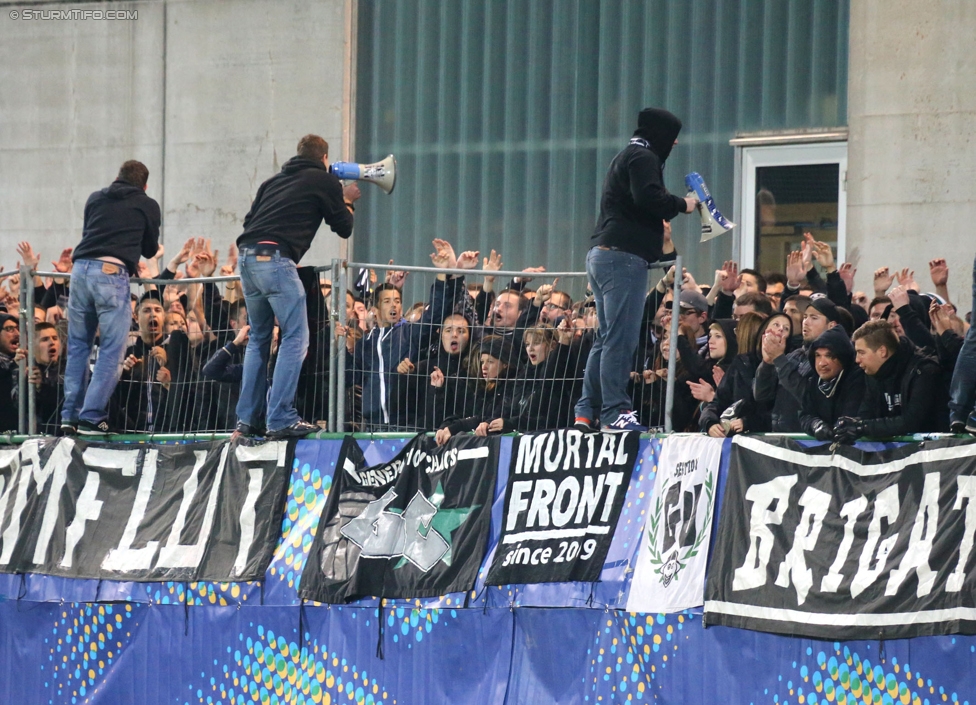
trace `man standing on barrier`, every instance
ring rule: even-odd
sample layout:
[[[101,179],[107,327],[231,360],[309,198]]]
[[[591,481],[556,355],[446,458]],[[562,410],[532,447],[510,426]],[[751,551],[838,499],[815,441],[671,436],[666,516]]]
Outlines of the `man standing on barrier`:
[[[297,272],[297,264],[308,249],[323,219],[339,237],[346,239],[352,235],[354,203],[361,195],[355,183],[345,187],[329,170],[328,143],[317,135],[306,135],[298,142],[297,155],[284,164],[282,171],[260,185],[244,224],[244,231],[238,239],[240,276],[250,324],[250,335],[245,353],[240,395],[237,407],[237,431],[246,436],[263,434],[266,427],[268,438],[300,437],[317,430],[316,426],[301,419],[295,407],[296,387],[309,342],[305,290]],[[269,395],[267,385],[267,374],[274,326],[276,319],[280,330],[278,353]]]
[[[670,194],[663,184],[663,167],[681,129],[680,119],[663,109],[647,108],[639,113],[637,129],[628,146],[615,156],[608,169],[601,199],[600,213],[586,262],[588,281],[594,295],[598,321],[596,339],[587,359],[582,396],[575,408],[576,428],[587,433],[599,429],[598,419],[607,430],[647,430],[637,422],[627,390],[632,361],[638,342],[646,292],[648,265],[659,261],[663,257],[664,220],[670,220],[680,213],[694,213],[697,198],[684,198]]]
[[[91,194],[85,206],[82,240],[73,251],[68,310],[67,358],[65,372],[64,399],[61,416],[61,431],[68,434],[100,435],[109,433],[108,405],[119,380],[131,322],[129,277],[136,273],[140,257],[153,258],[157,252],[161,218],[159,204],[145,193],[149,171],[142,162],[131,160],[123,164],[115,181],[108,187]],[[97,332],[99,339],[98,356],[89,378],[89,359]]]

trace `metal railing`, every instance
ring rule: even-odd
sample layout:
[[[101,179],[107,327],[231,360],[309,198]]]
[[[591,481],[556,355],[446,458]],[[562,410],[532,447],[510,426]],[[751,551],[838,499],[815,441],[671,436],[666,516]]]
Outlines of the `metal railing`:
[[[357,368],[355,349],[347,350],[347,291],[353,290],[353,309],[371,320],[357,334],[364,338],[375,327],[382,335],[385,321],[375,326],[368,311],[371,301],[355,302],[363,294],[352,283],[360,271],[406,272],[432,280],[440,274],[465,276],[465,290],[455,292],[468,298],[466,286],[494,276],[494,294],[502,291],[508,278],[534,277],[533,287],[559,280],[558,290],[567,293],[574,304],[563,312],[573,325],[572,338],[560,359],[570,373],[542,378],[539,389],[550,396],[537,403],[543,417],[572,424],[572,406],[578,397],[586,354],[580,341],[594,333],[576,320],[591,316],[586,301],[586,275],[582,272],[554,272],[488,271],[335,261],[329,266],[312,267],[316,285],[306,281],[312,342],[299,390],[299,410],[307,420],[319,423],[324,432],[337,433],[366,430],[375,434],[436,430],[433,417],[424,414],[425,403],[418,390],[430,387],[430,370],[419,368],[441,344],[439,329],[444,320],[402,324],[428,327],[415,338],[426,346],[413,352],[412,371],[381,370],[414,394],[384,399],[387,404],[406,404],[395,410],[401,418],[412,418],[413,423],[396,423],[389,417],[364,423],[355,380],[380,371]],[[123,433],[168,440],[225,434],[234,430],[237,383],[204,378],[201,370],[210,356],[239,332],[240,326],[230,321],[227,283],[239,283],[239,275],[174,279],[129,279],[134,291],[154,286],[174,289],[164,294],[163,319],[149,331],[139,331],[135,315],[130,340],[132,348],[144,351],[138,378],[125,369],[113,402],[115,427]],[[27,382],[37,363],[33,277],[70,281],[70,273],[35,271],[24,265],[19,272],[0,273],[0,279],[20,275],[19,318],[25,358],[18,363],[18,434],[35,436],[39,430],[37,385]],[[540,332],[536,323],[498,328],[476,314],[470,322],[469,353],[484,341],[486,332],[511,337],[520,372],[527,370],[524,336],[557,335],[559,331]],[[656,383],[650,403],[658,428],[670,433],[675,386],[677,317],[672,318],[670,330],[657,332],[670,338],[666,384]],[[168,319],[176,307],[176,291],[189,296],[182,301],[183,328]],[[474,298],[455,299],[449,311],[471,312],[478,301]],[[54,432],[61,419],[41,419],[42,432]],[[67,353],[67,335],[61,334],[60,370]],[[478,373],[464,375],[473,389],[479,384]],[[202,299],[205,313],[202,321],[196,313]],[[63,399],[63,387],[58,387],[58,410]],[[676,271],[681,271],[681,258],[675,260]],[[405,317],[410,302],[402,302]],[[422,303],[429,309],[431,302],[427,296]],[[567,406],[554,411],[557,401]],[[681,279],[676,277],[675,296]],[[325,284],[332,286],[326,297]]]

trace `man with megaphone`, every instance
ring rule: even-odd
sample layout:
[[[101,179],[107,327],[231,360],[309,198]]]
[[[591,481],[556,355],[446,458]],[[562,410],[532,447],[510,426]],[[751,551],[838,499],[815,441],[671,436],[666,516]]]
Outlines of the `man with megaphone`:
[[[250,334],[243,364],[243,375],[237,411],[237,431],[244,435],[259,435],[266,427],[269,438],[301,437],[319,428],[301,419],[295,407],[296,387],[309,342],[305,290],[297,271],[297,264],[308,249],[322,221],[326,222],[339,237],[346,239],[352,234],[354,203],[361,195],[356,183],[345,186],[329,171],[328,142],[316,135],[306,135],[299,141],[296,156],[286,162],[281,171],[260,186],[244,223],[244,230],[237,240],[241,280],[250,326]],[[267,389],[267,371],[275,319],[279,325],[279,345],[270,393]]]
[[[664,239],[663,221],[672,219],[680,213],[694,213],[699,199],[669,194],[663,183],[663,168],[681,130],[681,121],[665,109],[647,108],[639,112],[637,128],[630,142],[610,163],[604,183],[599,217],[586,262],[588,281],[594,295],[598,320],[596,339],[588,357],[584,375],[583,394],[575,408],[576,428],[586,432],[598,430],[598,418],[605,430],[647,430],[638,423],[627,388],[634,354],[638,343],[646,293],[648,265],[662,260]]]

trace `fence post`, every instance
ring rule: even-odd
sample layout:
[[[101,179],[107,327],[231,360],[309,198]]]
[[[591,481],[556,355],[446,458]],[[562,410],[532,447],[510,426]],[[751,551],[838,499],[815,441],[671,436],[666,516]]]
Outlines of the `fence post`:
[[[340,298],[343,309],[345,304],[345,292],[339,289],[339,260],[335,257],[332,261],[332,270],[331,277],[332,285],[329,316],[330,324],[327,333],[330,337],[329,344],[330,358],[328,388],[328,432],[336,433],[336,402],[338,391],[337,376],[338,343],[334,335],[335,327],[338,322],[338,309]]]
[[[35,343],[36,333],[34,321],[35,295],[33,280],[33,272],[24,264],[21,275],[22,289],[25,293],[26,328],[22,325],[21,330],[26,332],[26,350],[27,354],[26,367],[28,374],[35,368]],[[37,435],[36,386],[27,382],[27,397],[28,401],[27,414],[27,431],[30,436]],[[25,274],[30,277],[25,280]]]
[[[677,352],[677,339],[679,328],[680,306],[680,289],[683,279],[682,257],[678,255],[675,260],[674,266],[675,272],[672,308],[671,325],[668,334],[670,342],[668,361],[668,370],[665,407],[665,433],[673,433],[673,421],[672,417],[674,400]]]
[[[337,364],[336,405],[337,432],[345,433],[345,391],[346,335],[340,335],[335,338],[335,345],[337,352]],[[345,260],[339,263],[339,290],[343,295],[343,305],[338,307],[339,324],[344,327],[347,323],[344,301],[345,293],[348,287],[348,264]]]
[[[18,361],[18,433],[22,435],[26,434],[28,426],[27,415],[27,387],[27,369],[26,360],[22,359]],[[26,292],[28,285],[29,265],[21,265],[20,270],[19,309],[19,328],[24,333],[27,329],[27,307]],[[29,314],[33,319],[33,310]]]

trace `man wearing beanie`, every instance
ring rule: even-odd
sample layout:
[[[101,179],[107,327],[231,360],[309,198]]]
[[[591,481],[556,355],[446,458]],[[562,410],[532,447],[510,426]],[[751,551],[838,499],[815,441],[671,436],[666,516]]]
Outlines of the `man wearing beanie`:
[[[156,256],[161,218],[159,204],[145,193],[149,171],[141,162],[131,160],[123,163],[116,180],[108,187],[91,194],[85,206],[82,240],[74,250],[68,310],[67,354],[61,432],[99,435],[109,432],[108,405],[119,379],[131,321],[129,277],[136,273],[140,257],[151,258]],[[89,359],[97,331],[99,338],[99,354],[89,376]]]
[[[778,433],[800,432],[800,413],[805,394],[815,375],[810,359],[811,344],[826,331],[839,325],[841,317],[836,306],[825,296],[816,294],[803,312],[802,327],[802,347],[786,354],[785,346],[777,346],[777,340],[763,341],[763,361],[757,369],[754,385],[754,394],[757,402],[768,404],[772,410],[772,431]]]
[[[681,121],[667,110],[648,108],[639,112],[637,129],[629,144],[611,161],[604,183],[599,216],[586,261],[588,281],[594,295],[598,321],[596,339],[587,359],[582,396],[575,408],[576,428],[585,431],[596,431],[598,418],[605,428],[620,430],[645,430],[637,422],[627,390],[632,361],[638,342],[647,284],[647,267],[663,257],[664,221],[694,211],[698,200],[671,195],[663,184],[663,168],[681,129]]]

